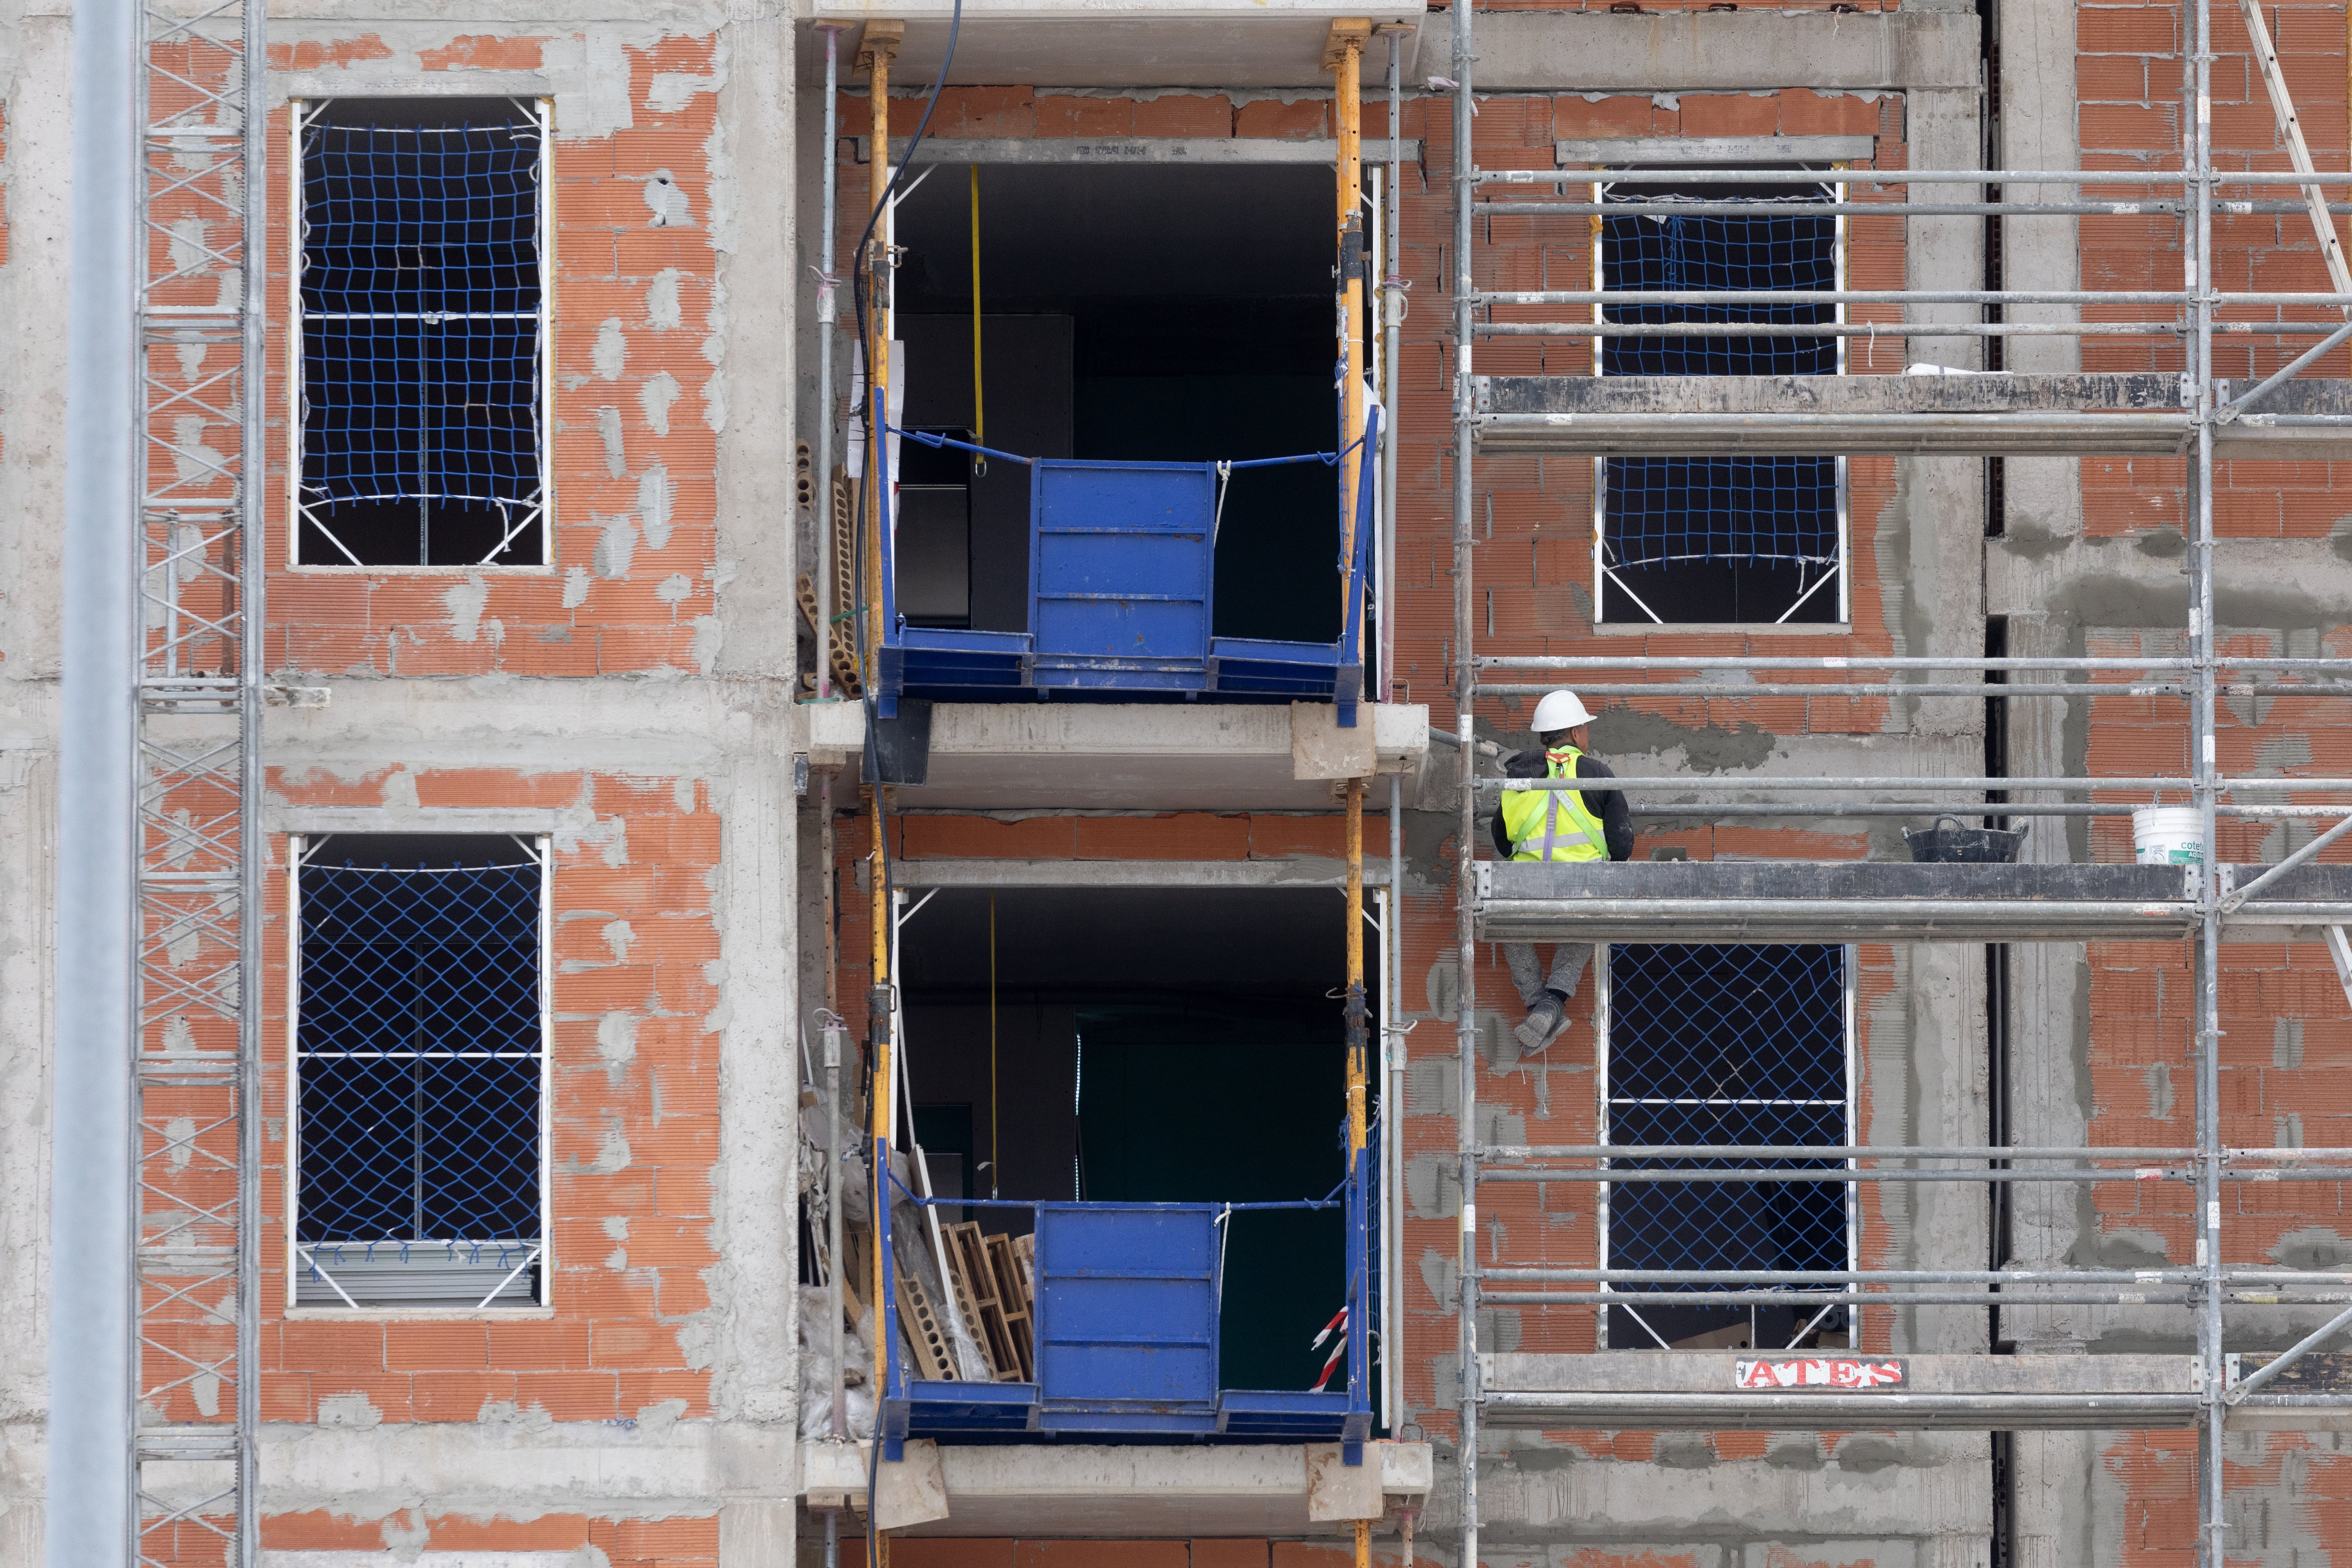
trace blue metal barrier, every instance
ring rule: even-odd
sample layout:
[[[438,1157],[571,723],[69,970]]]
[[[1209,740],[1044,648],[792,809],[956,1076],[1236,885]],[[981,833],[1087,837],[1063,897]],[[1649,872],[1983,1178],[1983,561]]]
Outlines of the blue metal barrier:
[[[887,1203],[879,1205],[887,1368],[881,1426],[886,1458],[897,1459],[908,1436],[959,1441],[1049,1440],[1055,1436],[1240,1442],[1339,1440],[1354,1464],[1371,1429],[1370,1343],[1375,1301],[1368,1233],[1377,1128],[1364,1155],[1331,1195],[1320,1200],[1224,1204],[1060,1202],[919,1197],[891,1176],[888,1186],[919,1207],[1026,1209],[1034,1216],[1033,1331],[1037,1382],[981,1382],[911,1378],[898,1348],[896,1263]],[[1347,1383],[1338,1390],[1229,1390],[1218,1386],[1223,1226],[1238,1213],[1336,1207],[1346,1210]]]
[[[1362,618],[1376,464],[1361,464],[1353,549],[1338,563],[1347,589],[1341,637],[1329,645],[1213,636],[1213,563],[1218,491],[1233,471],[1288,462],[1339,460],[1339,452],[1230,463],[1112,462],[1018,458],[926,433],[898,431],[900,437],[1028,464],[1032,472],[1027,631],[1015,633],[910,626],[897,613],[894,564],[884,573],[884,621],[875,691],[880,715],[893,717],[901,694],[954,701],[1042,699],[1058,692],[1206,694],[1238,700],[1334,701],[1343,727],[1353,727],[1363,687]],[[896,563],[887,485],[882,505],[884,561]],[[1374,407],[1359,445],[1368,455],[1377,447],[1380,425]]]

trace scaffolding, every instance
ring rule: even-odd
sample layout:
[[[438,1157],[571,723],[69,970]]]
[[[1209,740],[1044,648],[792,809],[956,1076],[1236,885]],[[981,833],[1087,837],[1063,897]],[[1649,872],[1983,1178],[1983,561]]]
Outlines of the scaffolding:
[[[2171,291],[1834,289],[1761,296],[1696,287],[1645,291],[1481,289],[1475,276],[1484,219],[1553,217],[1596,235],[1605,212],[1752,214],[1738,188],[1798,177],[1752,167],[1674,168],[1674,178],[1712,188],[1696,199],[1580,200],[1565,187],[1660,178],[1656,168],[1486,171],[1474,154],[1474,6],[1452,7],[1452,173],[1454,684],[1459,762],[1457,921],[1459,1451],[1464,1564],[1478,1562],[1480,1433],[1484,1427],[1860,1429],[2195,1428],[2200,1563],[2224,1561],[2224,1428],[2315,1426],[2352,1410],[2339,1366],[2307,1357],[2352,1322],[2349,1308],[2275,1356],[2229,1353],[2223,1337],[2249,1314],[2352,1301],[2352,1274],[2249,1266],[2231,1258],[2223,1195],[2247,1183],[2336,1183],[2352,1176],[2352,1150],[2228,1146],[2220,1103],[2221,942],[2231,926],[2321,927],[2352,991],[2352,876],[2315,857],[2352,826],[2351,778],[2231,776],[2216,762],[2216,704],[2227,696],[2345,696],[2352,659],[2237,657],[2215,626],[2215,461],[2341,452],[2352,427],[2352,384],[2304,374],[2352,337],[2352,280],[2323,190],[2352,174],[2315,173],[2258,5],[2240,7],[2292,171],[2217,169],[2211,138],[2212,0],[2183,0],[2180,161],[2168,171],[1805,168],[1835,195],[1814,211],[1884,218],[2168,216],[2179,224],[2185,282]],[[2193,1143],[2171,1147],[2038,1146],[1993,1138],[1936,1147],[1839,1142],[1643,1145],[1632,1168],[1626,1144],[1507,1145],[1481,1140],[1476,952],[1479,941],[2068,942],[2137,935],[2193,942]],[[2175,454],[2186,456],[2189,608],[2179,657],[1481,656],[1474,608],[1474,469],[1481,451],[1576,456]],[[1626,777],[1614,782],[1656,813],[1717,821],[1828,816],[2117,817],[2168,795],[2190,802],[2201,828],[2199,863],[2183,865],[1515,864],[1477,861],[1478,811],[1503,789],[1576,788],[1577,781],[1480,777],[1475,721],[1479,700],[1541,690],[1540,677],[1610,699],[1798,696],[1996,700],[2004,704],[2127,696],[2186,702],[2189,769],[2177,776]],[[1872,1186],[2181,1184],[2194,1194],[2195,1258],[2143,1268],[1841,1268],[1577,1269],[1480,1258],[1478,1200],[1482,1184],[1580,1183],[1598,1194],[1654,1183],[1833,1182],[1854,1197]],[[1482,1357],[1481,1307],[1573,1306],[1600,1317],[1664,1289],[1677,1302],[1874,1313],[2082,1305],[2175,1310],[2191,1356],[1866,1355],[1753,1352],[1742,1362],[1685,1352]],[[2049,337],[2179,344],[2182,374],[1799,376],[1478,375],[1473,349],[1481,341],[1694,335],[1977,341]],[[2219,290],[2214,268],[2216,214],[2308,214],[2330,286],[2326,291]],[[2335,823],[2267,868],[2221,864],[2217,821]],[[1807,323],[1697,325],[1612,306],[1834,305]],[[2217,338],[2277,342],[2281,367],[2249,386],[2213,374]]]
[[[136,400],[133,406],[137,590],[132,1058],[130,1465],[131,1562],[249,1568],[258,1558],[257,1484],[261,888],[267,851],[259,830],[266,289],[266,7],[257,0],[233,0],[195,9],[142,5],[136,41]]]

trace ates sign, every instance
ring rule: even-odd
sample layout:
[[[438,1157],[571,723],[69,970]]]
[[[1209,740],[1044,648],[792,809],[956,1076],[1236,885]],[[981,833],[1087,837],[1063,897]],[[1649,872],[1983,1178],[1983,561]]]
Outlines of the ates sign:
[[[1899,1357],[1856,1355],[1792,1355],[1735,1360],[1735,1386],[1742,1391],[1845,1392],[1885,1392],[1902,1389],[1906,1382],[1904,1360]]]

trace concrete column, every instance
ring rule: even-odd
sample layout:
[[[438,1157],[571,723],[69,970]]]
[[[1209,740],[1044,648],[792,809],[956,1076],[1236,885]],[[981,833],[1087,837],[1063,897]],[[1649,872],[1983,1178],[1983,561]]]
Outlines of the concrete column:
[[[793,678],[799,614],[795,601],[796,300],[799,288],[794,118],[797,110],[793,22],[772,0],[734,0],[719,115],[724,141],[727,197],[715,213],[719,288],[725,302],[725,420],[718,434],[718,574],[722,636],[713,672]]]
[[[1997,160],[2003,167],[2070,171],[2081,166],[2077,124],[2075,6],[2068,0],[2002,0],[2000,9],[2000,115],[1996,132]],[[2013,538],[2074,538],[2083,529],[2079,459],[2071,458],[2012,458],[2005,460],[2006,531]],[[2003,286],[2058,291],[2080,289],[2079,222],[2073,217],[2001,218]],[[2035,374],[2074,374],[2082,369],[2080,339],[2020,338],[2004,341],[2005,365],[2011,370]],[[2076,306],[2013,307],[2008,319],[2021,321],[2070,322],[2080,319]],[[2074,186],[2011,186],[2002,193],[2011,201],[2068,201],[2079,195]]]

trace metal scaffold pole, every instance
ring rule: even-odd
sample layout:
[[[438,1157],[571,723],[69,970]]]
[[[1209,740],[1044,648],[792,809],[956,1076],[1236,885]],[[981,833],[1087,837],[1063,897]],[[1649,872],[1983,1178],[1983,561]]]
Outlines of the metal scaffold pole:
[[[1461,784],[1456,841],[1458,1122],[1459,1177],[1457,1264],[1458,1453],[1462,1541],[1459,1568],[1477,1568],[1479,1559],[1476,1195],[1477,1192],[1475,931],[1474,903],[1476,813],[1475,713],[1478,669],[1473,649],[1473,463],[1475,435],[1473,372],[1475,281],[1472,263],[1476,183],[1473,82],[1473,6],[1468,0],[1453,0],[1452,23],[1454,359],[1453,510],[1454,637],[1456,736]]]
[[[2190,708],[2192,799],[2199,811],[2206,866],[2199,888],[2199,931],[2195,948],[2195,1141],[2198,1147],[2194,1260],[2204,1274],[2195,1345],[2205,1402],[2199,1443],[2199,1560],[2203,1568],[2221,1568],[2226,1561],[2225,1523],[2223,1301],[2218,1004],[2221,918],[2215,779],[2216,628],[2213,624],[2213,312],[2210,0],[2194,0],[2194,34],[2181,39],[2189,57],[2185,153],[2192,204],[2188,287],[2194,302],[2189,351],[2194,446],[2188,479],[2192,579],[2188,633],[2196,674]]]
[[[1625,1383],[1622,1371],[1580,1382],[1573,1357],[1478,1357],[1477,1310],[1578,1307],[1595,1320],[1658,1298],[1850,1312],[1838,1350],[1913,1354],[1903,1312],[1944,1307],[2093,1305],[2153,1312],[2182,1348],[2163,1382],[2059,1400],[2006,1377],[2056,1375],[2027,1356],[1979,1358],[1992,1372],[1955,1370],[1934,1424],[1978,1429],[2195,1427],[2199,1563],[2221,1568],[2228,1555],[2226,1417],[2231,1406],[2284,1425],[2336,1420],[2352,1401],[2339,1372],[2302,1360],[2352,1327],[2352,1311],[2294,1328],[2278,1356],[2224,1354],[2225,1333],[2253,1328],[2252,1313],[2342,1306],[2352,1272],[2319,1275],[2231,1259],[2224,1247],[2228,1206],[2248,1183],[2341,1184],[2352,1165],[2344,1152],[2226,1144],[2222,1117],[2220,963],[2225,926],[2325,925],[2351,994],[2352,879],[2318,853],[2352,829],[2352,779],[2300,773],[2271,784],[2217,756],[2218,701],[2287,694],[2329,701],[2352,694],[2352,658],[2232,655],[2216,626],[2217,461],[2287,450],[2247,446],[2254,426],[2338,442],[2352,433],[2345,381],[2315,368],[2351,333],[2308,313],[2352,313],[2352,280],[2324,187],[2352,184],[2352,173],[2316,170],[2260,6],[2239,2],[2290,168],[2215,168],[2212,0],[2181,0],[2179,169],[1823,171],[1819,216],[2064,218],[2161,213],[2179,224],[2178,290],[1887,290],[1731,286],[1612,287],[1598,261],[1591,289],[1479,289],[1475,225],[1494,213],[1605,240],[1604,215],[1729,221],[1789,212],[1719,188],[1704,195],[1644,193],[1641,169],[1477,170],[1473,153],[1472,9],[1452,16],[1454,185],[1454,735],[1463,794],[1458,822],[1459,1315],[1462,1568],[1478,1558],[1478,1428],[1711,1423],[1728,1412],[1826,1412]],[[1719,1146],[1643,1140],[1544,1147],[1481,1142],[1477,1101],[1477,941],[1718,943],[1948,941],[1955,928],[1899,923],[1959,897],[1958,868],[1927,873],[1902,900],[1879,898],[1862,877],[1811,893],[1813,874],[1682,876],[1658,868],[1477,865],[1478,801],[1507,790],[1576,790],[1575,779],[1479,779],[1476,700],[1537,695],[1556,679],[1615,702],[1762,697],[1953,698],[1996,690],[2004,705],[2125,698],[2178,702],[2189,756],[2159,776],[1884,773],[1826,776],[1731,771],[1614,779],[1652,823],[1898,817],[1970,810],[2075,821],[2187,800],[2199,847],[2168,850],[2166,934],[2192,945],[2194,1132],[2170,1149],[1876,1146],[1727,1136]],[[1553,456],[1608,461],[1820,451],[1893,457],[2123,453],[2144,413],[2163,453],[2185,457],[2184,529],[2190,542],[2185,646],[2160,657],[1998,658],[1925,653],[1804,657],[1662,652],[1476,655],[1472,567],[1475,451]],[[1480,1181],[1505,1205],[1530,1184],[1696,1195],[1725,1184],[1929,1193],[1938,1184],[2175,1182],[2194,1194],[2193,1253],[2126,1279],[2091,1268],[1864,1269],[1850,1222],[1846,1268],[1611,1268],[1605,1235],[1598,1268],[1518,1262],[1500,1226],[1482,1267],[1476,1242]],[[2097,320],[1933,321],[1916,334],[2178,341],[2181,374],[2129,408],[2114,393],[2132,374],[2015,375],[1963,384],[1920,374],[1796,386],[1786,375],[1474,374],[1477,339],[1784,339],[1904,331],[1898,323],[1755,321],[1738,312],[1796,305],[1876,307],[2102,307]],[[2226,216],[2309,214],[2328,292],[2228,289],[2216,279],[2216,211]],[[2291,821],[2321,818],[2258,867],[2224,865],[2218,826]],[[1995,199],[1861,204],[1850,192],[1860,184],[1958,184]],[[1675,179],[1729,187],[1787,180],[1784,171],[1690,167]],[[2274,359],[2251,347],[2236,384],[2216,378],[2215,343],[2269,339]],[[1591,321],[1490,320],[1496,307],[1589,310]],[[1998,941],[2107,941],[2024,925]],[[2022,871],[2145,871],[2147,867],[2053,865]],[[1862,1306],[1896,1331],[1861,1339]],[[1591,201],[1563,201],[1540,187],[1592,186]],[[2298,902],[2263,902],[2294,877]],[[1694,322],[1690,306],[1734,313]],[[1866,1404],[1837,1417],[1868,1426]],[[2013,800],[2019,791],[2084,800]]]
[[[257,1558],[261,945],[267,843],[258,826],[264,672],[267,149],[265,5],[247,0],[189,13],[145,5],[138,16],[132,181],[135,363],[127,468],[134,482],[132,587],[136,751],[131,765],[131,1173],[129,1469],[131,1562],[252,1568]]]

